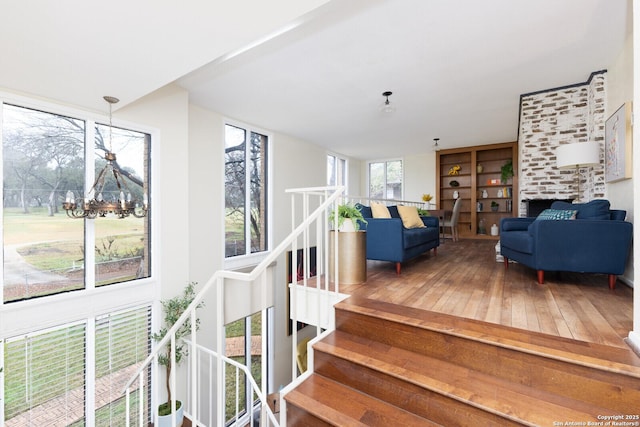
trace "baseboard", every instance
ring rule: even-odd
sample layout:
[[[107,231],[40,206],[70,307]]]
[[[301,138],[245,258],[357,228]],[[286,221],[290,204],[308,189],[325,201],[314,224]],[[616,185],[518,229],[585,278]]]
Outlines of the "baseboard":
[[[633,331],[631,331],[628,336],[628,338],[624,340],[636,354],[640,357],[640,333]]]

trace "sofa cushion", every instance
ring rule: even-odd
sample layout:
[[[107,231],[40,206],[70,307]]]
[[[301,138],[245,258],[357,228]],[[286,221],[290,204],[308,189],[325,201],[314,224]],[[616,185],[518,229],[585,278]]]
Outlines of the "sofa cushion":
[[[428,228],[420,228],[404,229],[402,235],[403,233],[403,245],[404,249],[410,248],[427,243],[438,238],[439,230],[433,226]]]
[[[577,203],[573,204],[568,202],[558,201],[553,202],[551,206],[552,209],[573,209],[577,210],[576,219],[608,220],[610,219],[610,201],[603,199],[597,199],[586,203]]]
[[[611,220],[624,221],[626,218],[626,210],[610,210],[610,212]]]
[[[359,203],[358,202],[355,206],[361,213],[364,218],[372,218],[372,211],[370,207],[368,206],[363,205]]]
[[[373,218],[391,218],[391,215],[387,206],[380,203],[371,203],[371,207],[372,215]]]
[[[500,239],[501,246],[503,246],[522,253],[528,254],[532,254],[534,250],[534,240],[530,234],[526,231],[512,231],[501,234]]]
[[[414,228],[424,228],[426,227],[419,215],[416,206],[404,206],[400,205],[402,206],[398,206],[398,211],[403,223],[404,227],[409,229]]]
[[[393,206],[388,206],[388,209],[392,218],[400,218],[400,217],[397,206],[395,205],[391,205]]]
[[[576,219],[577,210],[573,209],[546,209],[539,214],[536,220],[571,220]]]

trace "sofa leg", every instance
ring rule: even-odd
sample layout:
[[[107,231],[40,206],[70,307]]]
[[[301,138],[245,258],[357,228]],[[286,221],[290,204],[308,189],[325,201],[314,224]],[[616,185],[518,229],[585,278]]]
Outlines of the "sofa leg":
[[[396,262],[396,271],[397,275],[400,275],[401,271],[401,264],[400,262]]]
[[[544,271],[542,270],[537,270],[537,276],[538,282],[540,285],[544,284]]]
[[[509,261],[507,257],[503,257],[503,259],[505,270],[507,270],[508,269]]]
[[[613,290],[615,289],[616,279],[617,281],[617,275],[611,274],[609,274],[608,277],[608,284],[610,289]]]
[[[433,250],[434,252],[434,256],[437,256],[437,248],[436,246]]]

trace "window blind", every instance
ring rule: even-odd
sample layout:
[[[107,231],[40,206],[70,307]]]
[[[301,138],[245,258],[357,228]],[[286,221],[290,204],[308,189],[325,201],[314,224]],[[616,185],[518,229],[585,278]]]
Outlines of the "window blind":
[[[122,393],[123,387],[150,353],[151,306],[146,306],[141,308],[108,314],[96,319],[96,354],[95,411],[96,426],[107,426],[124,425],[125,419],[125,397]],[[130,410],[132,425],[137,425],[141,396],[137,388],[130,396],[131,405]],[[149,396],[150,370],[147,370],[144,386],[144,394],[142,402],[146,416],[146,425],[150,422],[149,405]],[[136,382],[133,387],[138,387]]]
[[[80,322],[8,339],[5,343],[5,422],[11,421],[11,425],[20,426],[51,426],[84,425],[85,409],[85,322]]]

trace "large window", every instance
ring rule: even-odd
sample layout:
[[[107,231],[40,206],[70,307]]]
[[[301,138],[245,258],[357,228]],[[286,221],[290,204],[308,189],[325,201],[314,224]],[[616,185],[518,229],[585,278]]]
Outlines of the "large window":
[[[402,185],[403,173],[402,160],[390,160],[392,161],[373,162],[369,163],[369,197],[380,199],[402,199],[403,190]]]
[[[228,258],[266,251],[268,246],[267,211],[267,170],[268,136],[247,128],[226,124],[225,129],[225,256]]]
[[[332,186],[343,186],[347,189],[347,160],[343,158],[333,155],[327,155],[327,185]]]
[[[226,342],[226,356],[248,367],[258,386],[261,386],[262,376],[261,352],[262,348],[261,335],[263,318],[262,313],[260,312],[228,324],[225,328]],[[247,415],[247,408],[252,408],[257,399],[256,395],[246,394],[250,387],[248,379],[242,372],[237,373],[234,367],[227,365],[226,378],[225,405],[226,403],[225,420],[229,422],[235,419],[236,415],[241,418]],[[236,402],[236,390],[239,390],[238,402]]]
[[[2,103],[3,211],[4,272],[3,283],[3,301],[9,302],[149,277],[150,273],[149,238],[149,218],[126,218],[106,217],[93,220],[70,219],[60,207],[70,189],[80,200],[88,192],[97,173],[105,164],[104,156],[107,151],[117,153],[115,167],[128,178],[128,190],[136,196],[148,191],[149,172],[150,134],[115,127],[109,132],[109,126],[87,120]],[[106,177],[103,198],[118,198],[119,191],[112,177]]]
[[[105,178],[101,196],[106,200],[119,199],[121,190],[141,200],[143,192],[149,195],[151,133],[108,125],[88,114],[19,97],[4,96],[0,104],[3,180],[3,207],[2,211],[3,263],[1,314],[4,321],[0,325],[0,398],[0,425],[13,426],[101,426],[124,425],[123,387],[150,352],[151,302],[154,292],[151,280],[134,280],[151,277],[150,217],[121,219],[110,215],[93,219],[69,218],[61,206],[70,190],[78,201],[90,196],[89,191],[105,165],[105,152],[115,153],[114,169],[127,178],[119,187],[112,175]],[[133,410],[137,412],[140,401],[145,405],[145,413],[149,414],[149,371],[143,397],[134,390],[130,396]]]
[[[82,426],[86,425],[105,426],[125,425],[125,404],[122,388],[149,354],[150,346],[150,306],[118,312],[96,318],[31,333],[6,340],[4,350],[5,425],[10,426]],[[139,403],[143,402],[148,423],[150,418],[148,404],[148,378],[145,387],[146,394],[141,400],[138,388],[130,394],[133,425],[137,425]],[[91,350],[95,363],[94,367],[87,365],[90,338],[93,343]],[[93,404],[90,409],[87,404],[87,393],[93,393]],[[89,324],[95,335],[89,335]],[[89,384],[94,384],[93,389],[87,390]],[[92,410],[91,417],[87,416],[87,410]],[[94,422],[87,422],[90,417]]]

